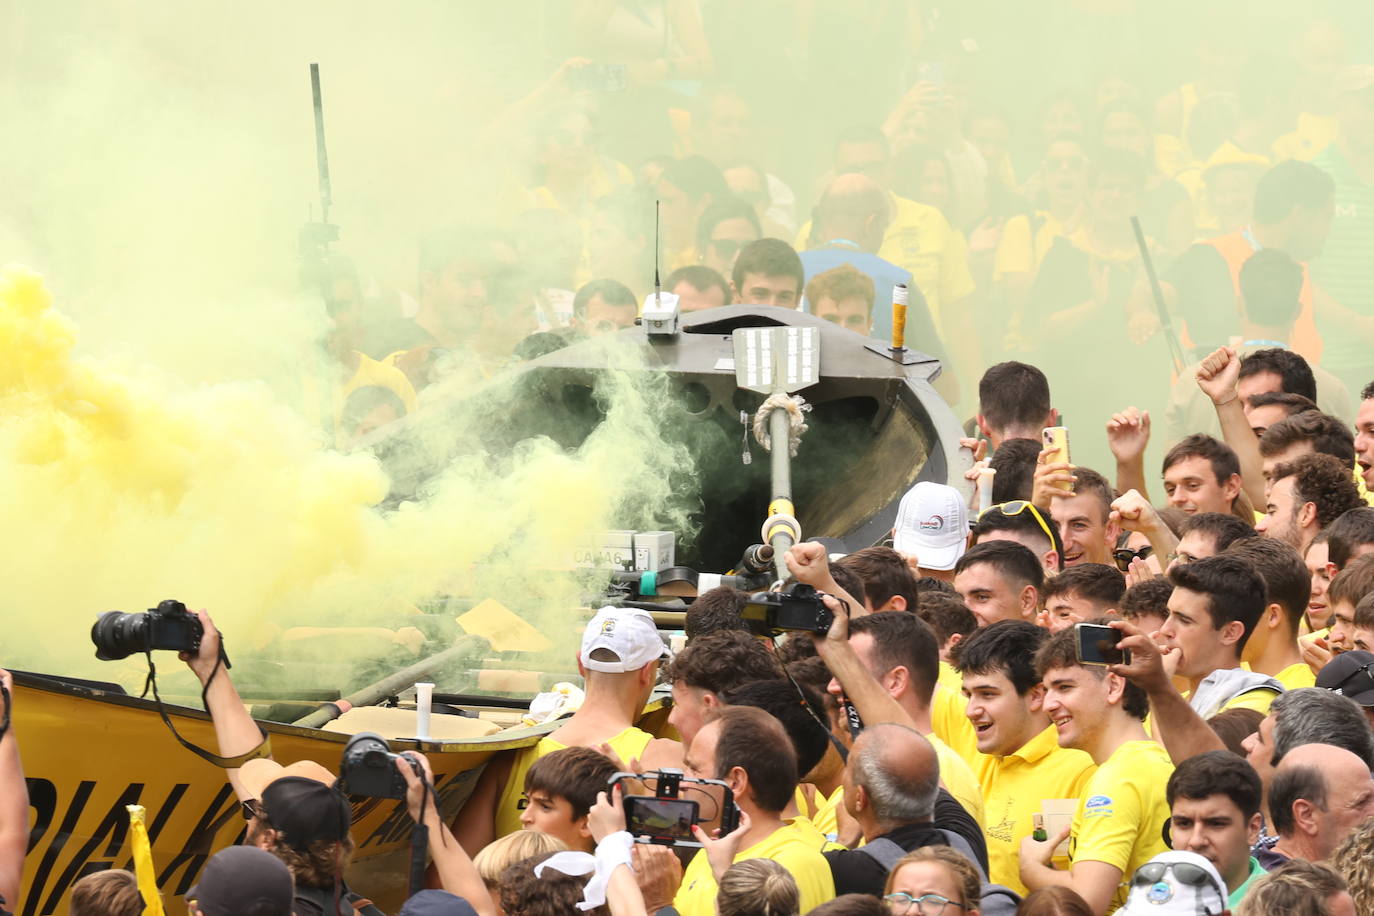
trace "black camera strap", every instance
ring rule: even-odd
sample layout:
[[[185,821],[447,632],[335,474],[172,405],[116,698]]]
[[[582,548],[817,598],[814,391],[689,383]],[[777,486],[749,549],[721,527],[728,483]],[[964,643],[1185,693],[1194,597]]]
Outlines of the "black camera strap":
[[[0,740],[1,742],[11,726],[11,713],[12,699],[10,690],[2,685],[0,685],[0,697],[3,697],[4,709],[3,720],[0,720]]]
[[[849,752],[847,747],[836,737],[830,727],[808,700],[801,686],[784,665],[783,669],[784,673],[796,692],[801,706],[808,714],[826,736],[839,755],[841,760],[847,762]]]
[[[179,734],[168,715],[158,692],[155,666],[151,649],[145,649],[148,667],[148,672],[141,698],[146,698],[150,688],[160,717],[169,730],[181,745],[203,759],[223,769],[234,769],[253,759],[271,757],[270,735],[255,722],[263,740],[253,749],[243,754],[232,757],[223,757],[212,753],[190,742]],[[201,692],[202,704],[209,713],[207,697],[209,688],[222,665],[228,669],[230,664],[221,639],[219,653],[214,667]]]

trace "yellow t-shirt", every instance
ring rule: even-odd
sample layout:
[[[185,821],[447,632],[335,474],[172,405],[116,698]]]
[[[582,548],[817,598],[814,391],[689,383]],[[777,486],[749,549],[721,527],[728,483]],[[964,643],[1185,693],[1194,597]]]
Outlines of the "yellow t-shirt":
[[[829,842],[838,834],[838,820],[837,809],[843,798],[843,786],[838,786],[828,798],[824,796],[817,790],[812,801],[808,802],[807,794],[799,784],[794,796],[794,801],[799,811]]]
[[[526,774],[535,761],[546,754],[563,749],[565,745],[544,736],[536,745],[518,751],[513,761],[509,775],[498,799],[495,813],[494,834],[497,838],[522,829],[519,803],[523,795]],[[627,762],[642,755],[653,736],[632,725],[607,742],[621,760]]]
[[[961,694],[962,688],[962,676],[958,670],[948,662],[941,660],[938,664],[938,673],[937,682],[957,694]]]
[[[984,807],[981,789],[972,770],[963,758],[938,737],[933,734],[927,736],[937,754],[941,780],[950,793],[981,827],[984,822]]]
[[[1337,122],[1333,116],[1316,114],[1304,111],[1299,113],[1295,130],[1280,137],[1273,145],[1276,160],[1291,159],[1310,161],[1319,154],[1334,140],[1337,130]]]
[[[1316,676],[1308,665],[1304,661],[1289,666],[1282,670],[1275,676],[1284,686],[1286,690],[1291,690],[1306,687],[1316,687]]]
[[[937,331],[943,339],[948,340],[947,332],[973,329],[960,327],[951,314],[942,315],[942,308],[966,297],[974,291],[975,284],[967,259],[967,243],[962,234],[951,226],[939,209],[891,194],[892,216],[877,255],[910,272],[927,303]],[[807,221],[800,229],[797,239],[798,251],[810,248],[811,221]]]
[[[832,874],[828,863],[803,832],[787,824],[763,840],[737,854],[734,862],[757,858],[770,859],[779,863],[792,875],[800,891],[800,912],[805,913],[835,896]],[[685,869],[682,882],[673,904],[681,916],[715,916],[715,905],[718,888],[704,850],[699,850]]]
[[[1261,688],[1257,688],[1240,694],[1223,704],[1213,715],[1232,709],[1251,709],[1267,715],[1273,700],[1278,694],[1272,690]],[[1315,677],[1313,682],[1311,686],[1315,686]]]
[[[1059,747],[1055,728],[1051,725],[1014,753],[1003,757],[983,755],[977,774],[983,793],[987,821],[984,828],[989,860],[989,875],[992,882],[1005,885],[1022,895],[1028,893],[1019,875],[1019,849],[1022,839],[1032,832],[1032,816],[1041,812],[1044,799],[1079,799],[1096,767],[1089,755],[1081,750]]]
[[[1005,224],[994,259],[994,281],[1000,280],[1008,274],[1034,275],[1056,239],[1067,231],[1065,225],[1046,211],[1037,211],[1034,217],[1035,231],[1032,237],[1030,216],[1023,214],[1010,217]]]
[[[948,687],[942,679],[937,685],[932,701],[931,714],[933,733],[951,748],[974,770],[979,766],[981,755],[978,750],[976,731],[966,714],[967,700],[963,697],[961,686]]]
[[[1138,740],[1124,743],[1095,772],[1088,781],[1072,824],[1070,842],[1070,862],[1097,861],[1119,868],[1123,879],[1107,912],[1113,911],[1124,903],[1129,882],[1136,869],[1157,854],[1168,849],[1162,837],[1163,824],[1171,816],[1166,797],[1166,783],[1174,767],[1167,752],[1154,741]]]

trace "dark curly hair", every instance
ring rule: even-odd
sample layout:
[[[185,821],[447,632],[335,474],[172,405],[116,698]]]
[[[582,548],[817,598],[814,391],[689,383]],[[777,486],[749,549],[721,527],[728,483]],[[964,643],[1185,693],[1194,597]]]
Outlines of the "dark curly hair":
[[[1259,449],[1262,457],[1272,457],[1283,453],[1296,444],[1310,442],[1317,453],[1330,455],[1350,464],[1355,460],[1354,435],[1350,428],[1340,419],[1318,411],[1296,413],[1277,422],[1267,428],[1259,440]]]
[[[498,882],[501,908],[507,916],[567,916],[580,913],[576,905],[582,901],[589,876],[571,876],[549,867],[536,877],[534,868],[557,853],[550,853],[525,859],[508,866],[501,874]],[[587,912],[588,916],[609,916],[609,909],[605,904]]]
[[[1274,468],[1273,483],[1291,476],[1295,478],[1294,491],[1300,503],[1311,502],[1316,506],[1318,527],[1325,528],[1347,511],[1365,505],[1354,480],[1350,464],[1327,454],[1307,454]]]
[[[779,662],[760,642],[747,633],[736,631],[725,631],[703,635],[696,638],[674,657],[665,670],[664,678],[669,684],[680,682],[689,687],[705,689],[719,695],[724,695],[752,681],[780,679],[784,676]]]

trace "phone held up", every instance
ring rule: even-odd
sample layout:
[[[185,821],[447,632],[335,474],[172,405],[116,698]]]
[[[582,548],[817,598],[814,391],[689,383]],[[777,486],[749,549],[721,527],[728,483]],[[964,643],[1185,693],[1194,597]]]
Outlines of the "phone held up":
[[[1076,623],[1075,628],[1077,657],[1080,663],[1087,665],[1101,665],[1130,664],[1130,652],[1117,647],[1124,635],[1121,631],[1107,625],[1084,623]]]

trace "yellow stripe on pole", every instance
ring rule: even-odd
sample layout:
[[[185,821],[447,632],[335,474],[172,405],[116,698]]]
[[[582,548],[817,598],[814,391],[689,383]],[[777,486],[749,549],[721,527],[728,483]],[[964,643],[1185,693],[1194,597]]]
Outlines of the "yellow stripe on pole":
[[[153,860],[151,846],[145,824],[145,808],[140,805],[127,805],[127,810],[130,816],[130,840],[135,874],[140,894],[144,902],[143,916],[165,916],[161,897],[156,881],[156,870]]]

